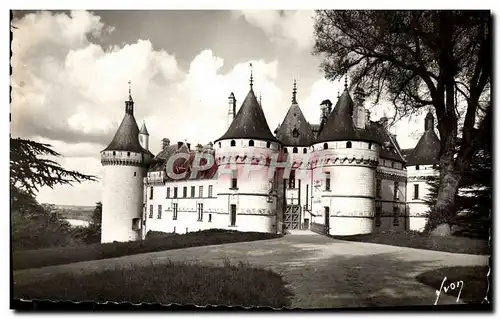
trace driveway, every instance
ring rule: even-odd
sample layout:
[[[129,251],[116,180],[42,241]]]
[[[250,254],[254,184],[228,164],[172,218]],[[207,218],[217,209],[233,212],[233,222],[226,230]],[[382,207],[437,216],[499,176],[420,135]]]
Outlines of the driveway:
[[[128,256],[117,258],[24,270],[14,271],[14,290],[16,284],[39,281],[41,277],[54,276],[63,272],[85,273],[118,267],[127,267],[133,264],[156,264],[170,261],[198,262],[221,265],[227,258],[233,263],[241,261],[260,267],[271,269],[281,274],[293,293],[292,306],[305,308],[318,307],[322,308],[425,305],[434,305],[437,291],[416,281],[415,276],[423,272],[441,267],[454,266],[488,265],[488,256],[466,255],[366,243],[341,241],[305,231],[299,234],[287,235],[279,239],[189,248]],[[438,304],[456,304],[456,298],[441,294]]]

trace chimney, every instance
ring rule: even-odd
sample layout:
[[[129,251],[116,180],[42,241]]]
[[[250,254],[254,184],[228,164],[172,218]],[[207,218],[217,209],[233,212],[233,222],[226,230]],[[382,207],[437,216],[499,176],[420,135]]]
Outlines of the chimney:
[[[162,141],[162,150],[167,148],[170,144],[170,140],[167,138],[163,138]]]
[[[186,143],[187,147],[189,151],[191,150],[190,146],[191,144],[190,143]]]
[[[202,152],[203,150],[203,145],[199,144],[197,144],[196,147],[196,151],[198,152]]]
[[[229,104],[229,112],[232,116],[232,119],[234,119],[236,112],[236,99],[233,92],[231,92],[228,98]]]
[[[356,128],[363,129],[366,127],[366,118],[364,104],[365,99],[365,95],[364,91],[361,87],[357,87],[357,88],[354,94],[354,99],[353,120],[353,124],[354,124]]]
[[[182,147],[183,143],[182,141],[178,141],[177,144],[178,149]]]

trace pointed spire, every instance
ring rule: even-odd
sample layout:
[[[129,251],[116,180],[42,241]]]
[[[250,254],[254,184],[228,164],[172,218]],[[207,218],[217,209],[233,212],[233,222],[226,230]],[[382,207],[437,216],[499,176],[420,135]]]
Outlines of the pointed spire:
[[[125,110],[126,114],[130,114],[133,115],[133,108],[134,102],[131,95],[131,82],[129,79],[128,83],[129,87],[129,97],[128,101],[125,102]]]
[[[128,83],[129,87],[129,101],[133,101],[131,94],[131,82],[129,79]]]
[[[149,135],[148,130],[147,130],[145,121],[143,119],[143,123],[139,133],[141,134],[148,135]]]
[[[292,95],[292,103],[296,104],[297,103],[296,98],[297,88],[296,84],[296,80],[294,78],[294,83]]]
[[[250,88],[253,89],[253,67],[251,62],[250,65]]]

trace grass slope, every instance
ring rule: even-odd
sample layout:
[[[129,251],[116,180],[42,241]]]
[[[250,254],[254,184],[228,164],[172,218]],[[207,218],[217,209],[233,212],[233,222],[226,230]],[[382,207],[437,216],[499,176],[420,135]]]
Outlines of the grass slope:
[[[442,268],[423,273],[417,276],[416,279],[420,282],[432,287],[439,291],[445,277],[444,287],[447,287],[459,281],[463,281],[463,288],[459,297],[465,302],[475,304],[481,304],[488,295],[488,282],[492,277],[488,278],[489,266],[461,266],[459,267],[450,267]],[[460,290],[457,288],[453,290],[449,288],[447,294],[457,297]],[[492,303],[491,295],[488,299]],[[442,288],[442,294],[446,293]],[[491,290],[491,284],[489,289]]]
[[[242,242],[276,238],[281,237],[281,235],[269,233],[247,232],[242,232],[212,229],[203,231],[187,233],[182,235],[164,236],[155,236],[142,241],[85,245],[73,247],[65,247],[33,250],[13,251],[13,269],[17,270],[31,268],[38,268],[48,266],[65,264],[84,261],[104,259],[144,253],[176,249],[199,246],[214,245],[227,243]]]
[[[390,245],[395,246],[406,247],[456,253],[472,254],[479,255],[486,255],[491,254],[491,249],[487,240],[453,236],[447,237],[433,236],[423,233],[411,231],[407,231],[405,232],[384,232],[360,235],[340,236],[331,236],[331,237],[342,240],[364,242]]]
[[[237,265],[231,265],[226,261],[224,267],[218,267],[172,262],[165,264],[142,267],[136,266],[130,269],[115,269],[86,275],[66,274],[40,281],[35,284],[20,286],[14,286],[14,298],[33,300],[79,301],[149,303],[166,305],[173,304],[186,305],[193,304],[199,306],[215,305],[240,306],[248,307],[253,306],[261,306],[277,308],[289,305],[289,298],[291,294],[281,276],[271,271],[252,267],[241,263]]]

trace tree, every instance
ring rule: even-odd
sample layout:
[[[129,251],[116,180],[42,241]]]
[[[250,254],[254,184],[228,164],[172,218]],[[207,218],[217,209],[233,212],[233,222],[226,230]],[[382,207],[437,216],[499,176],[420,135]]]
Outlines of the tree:
[[[85,242],[88,244],[95,243],[99,243],[101,240],[101,236],[102,214],[102,204],[101,202],[97,202],[91,220],[86,228]]]
[[[58,184],[64,184],[71,185],[76,182],[80,183],[83,181],[96,181],[96,177],[91,175],[87,175],[74,171],[68,171],[63,168],[56,162],[48,158],[41,158],[49,156],[59,157],[60,154],[51,149],[51,145],[39,143],[34,141],[18,138],[10,138],[10,186],[11,210],[19,212],[29,212],[29,208],[37,205],[35,198],[36,193],[40,187],[47,186],[52,188]]]
[[[39,188],[45,186],[53,187],[58,184],[70,184],[87,180],[95,181],[96,177],[66,170],[53,160],[40,157],[47,156],[60,156],[60,154],[52,150],[50,145],[19,138],[10,138],[10,198],[12,222],[12,241],[14,249],[34,249],[46,247],[65,245],[72,242],[71,233],[71,227],[69,223],[59,217],[54,211],[53,205],[39,204],[35,197]]]
[[[363,88],[367,94],[374,96],[375,104],[384,95],[391,100],[394,111],[393,121],[415,113],[427,106],[433,107],[437,116],[437,125],[441,140],[439,188],[436,203],[429,216],[430,229],[449,222],[454,216],[454,202],[460,181],[478,149],[480,142],[491,130],[491,106],[489,98],[492,65],[491,16],[489,11],[340,11],[322,10],[317,12],[315,23],[315,44],[313,53],[323,57],[322,66],[328,79],[334,80],[349,73],[351,85]]]

